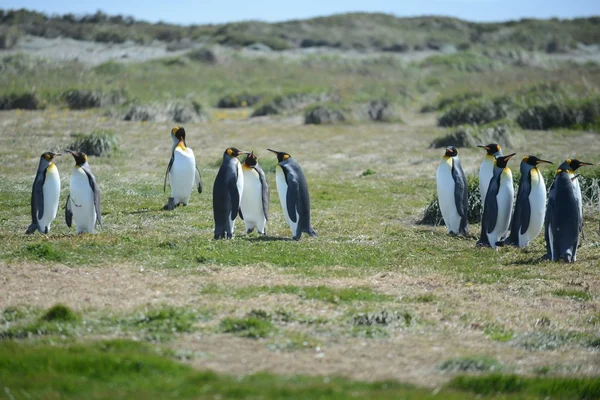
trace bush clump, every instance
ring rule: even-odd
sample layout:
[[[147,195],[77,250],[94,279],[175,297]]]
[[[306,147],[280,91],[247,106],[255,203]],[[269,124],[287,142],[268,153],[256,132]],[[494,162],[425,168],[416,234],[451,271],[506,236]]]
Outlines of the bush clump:
[[[70,90],[63,93],[62,98],[70,109],[76,110],[109,106],[120,104],[123,100],[124,96],[122,92],[118,91],[113,91],[109,93],[105,93],[101,91],[77,90]]]
[[[208,119],[204,113],[200,104],[196,102],[186,103],[187,102],[174,101],[165,105],[163,104],[133,105],[126,113],[123,119],[127,121],[142,121],[165,122],[175,122],[179,123],[196,122],[203,122]]]
[[[57,304],[46,311],[46,314],[42,315],[41,320],[45,321],[49,321],[68,322],[76,321],[80,318],[67,306],[61,304]]]
[[[329,100],[331,97],[326,94],[294,93],[289,93],[291,94],[277,96],[273,99],[264,101],[252,114],[251,117],[282,114],[302,109],[313,103],[321,102]]]
[[[421,108],[421,112],[424,113],[442,110],[450,106],[454,106],[469,100],[480,98],[482,97],[482,92],[464,92],[451,96],[443,97],[433,104],[427,104]]]
[[[209,64],[214,64],[218,62],[217,54],[211,49],[207,48],[199,48],[190,51],[186,54],[189,59],[193,61]]]
[[[472,124],[479,125],[506,118],[508,110],[512,107],[512,101],[508,98],[503,97],[487,100],[476,100],[463,102],[449,108],[438,120],[438,126],[445,127],[449,127],[467,124]]]
[[[114,151],[118,150],[119,146],[119,141],[116,135],[111,131],[93,131],[90,135],[80,134],[74,134],[76,140],[68,146],[69,149],[82,152],[88,155],[101,156],[108,156]]]
[[[0,96],[0,110],[24,109],[29,110],[36,110],[42,108],[41,103],[38,97],[35,93],[26,92],[24,93],[12,93],[5,95]]]
[[[546,130],[556,128],[581,129],[600,128],[600,97],[588,98],[580,101],[558,100],[558,99],[547,104],[540,104],[531,106],[521,111],[517,116],[516,121],[523,129],[540,130]]]
[[[341,108],[337,105],[317,105],[308,108],[305,113],[305,124],[333,124],[346,121],[348,118],[346,111]]]
[[[232,108],[247,107],[252,106],[258,103],[262,98],[261,96],[243,93],[238,95],[228,95],[223,97],[218,101],[217,106],[219,108]]]
[[[369,120],[379,122],[389,122],[396,121],[400,119],[398,115],[393,108],[391,103],[386,99],[376,99],[368,102],[365,107],[366,113]]]
[[[483,143],[497,143],[506,148],[514,146],[511,138],[510,123],[496,122],[479,126],[464,125],[457,128],[452,132],[442,137],[437,138],[430,144],[430,148],[438,148],[450,146],[461,147],[474,147]]]

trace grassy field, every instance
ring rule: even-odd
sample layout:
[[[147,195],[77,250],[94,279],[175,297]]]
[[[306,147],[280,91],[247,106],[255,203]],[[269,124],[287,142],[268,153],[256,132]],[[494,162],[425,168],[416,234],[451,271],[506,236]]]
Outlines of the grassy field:
[[[306,56],[297,59],[268,57],[258,59],[233,52],[216,64],[198,63],[186,56],[131,64],[109,63],[94,68],[77,63],[38,62],[24,55],[2,60],[1,94],[35,92],[43,109],[0,111],[0,360],[0,384],[8,398],[339,398],[358,397],[381,398],[600,398],[600,203],[588,202],[584,206],[585,236],[575,264],[540,261],[545,249],[542,236],[525,249],[503,248],[496,252],[475,247],[480,226],[471,224],[469,237],[450,237],[444,228],[417,224],[435,193],[435,172],[444,150],[429,148],[432,141],[457,129],[437,127],[441,116],[484,104],[507,104],[501,123],[508,125],[513,145],[503,150],[519,154],[509,165],[516,172],[520,158],[530,153],[558,164],[569,157],[597,164],[580,170],[584,177],[599,177],[598,94],[600,75],[599,65],[552,61],[544,65],[518,65],[497,55],[464,52],[414,61],[391,57]],[[30,222],[31,185],[41,152],[64,150],[83,135],[97,130],[114,134],[120,147],[108,157],[89,157],[103,195],[103,224],[97,235],[77,235],[65,226],[62,206],[48,236],[23,234]],[[230,146],[255,151],[271,185],[271,210],[266,237],[244,234],[243,223],[238,220],[233,241],[213,241],[212,186],[224,150]],[[175,122],[123,121],[119,113],[133,104],[165,103],[174,99],[199,100],[210,120],[183,124],[206,186],[203,194],[193,193],[189,206],[163,212],[168,195],[161,191],[171,145],[169,133]],[[350,121],[331,125],[304,125],[301,108],[279,116],[250,118],[253,108],[213,109],[221,96],[246,92],[263,95],[265,100],[287,93],[329,93],[343,106],[354,107],[373,99],[388,98],[399,114],[391,123]],[[307,177],[311,196],[313,225],[320,237],[293,241],[281,211],[275,184],[275,158],[266,148],[289,152],[301,165]],[[123,104],[76,111],[64,106],[62,94],[68,90],[124,91],[128,98]],[[552,130],[525,130],[519,127],[522,113],[534,107],[550,115],[557,108],[566,116]],[[460,148],[460,156],[466,175],[476,175],[483,155],[479,148]],[[73,158],[65,155],[56,161],[62,180],[61,204],[66,198]],[[461,102],[467,92],[478,92],[465,103]],[[436,112],[419,113],[425,105]]]

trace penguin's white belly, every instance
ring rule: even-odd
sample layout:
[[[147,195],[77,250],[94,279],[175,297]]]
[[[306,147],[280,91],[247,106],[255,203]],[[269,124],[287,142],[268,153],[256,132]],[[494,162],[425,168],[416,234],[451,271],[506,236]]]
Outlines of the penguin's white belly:
[[[506,237],[509,229],[510,222],[514,199],[514,191],[511,173],[509,176],[502,175],[499,190],[497,196],[497,204],[498,210],[496,224],[494,230],[488,234],[489,243],[494,250],[496,247],[496,243]]]
[[[59,201],[61,184],[57,167],[53,164],[47,168],[45,181],[42,189],[44,197],[44,212],[42,218],[38,220],[38,224],[42,231],[44,231],[46,227],[49,231],[52,222],[56,217]]]
[[[91,233],[95,232],[96,212],[94,200],[94,194],[89,182],[88,177],[82,168],[76,167],[73,169],[70,181],[70,202],[77,233],[87,232]]]
[[[525,247],[535,238],[540,234],[544,222],[546,202],[546,187],[543,178],[540,173],[532,170],[531,189],[528,199],[530,207],[530,218],[529,225],[524,234],[519,233],[519,247]]]
[[[257,228],[260,233],[264,233],[264,230],[266,222],[262,201],[262,187],[258,172],[253,168],[243,168],[244,184],[243,193],[241,199],[241,208],[245,224],[247,230]]]
[[[443,160],[437,170],[437,186],[439,206],[447,228],[450,233],[459,233],[460,223],[461,218],[458,213],[455,201],[455,184],[449,163]]]
[[[287,187],[288,187],[283,170],[280,166],[276,166],[276,182],[278,193],[280,200],[284,216],[292,232],[292,236],[295,236],[296,234],[299,219],[299,215],[295,209],[296,214],[296,222],[294,222],[290,219],[289,214],[287,208]]]
[[[173,197],[176,205],[182,203],[187,205],[194,187],[195,175],[195,167],[196,169],[195,158],[193,152],[189,147],[184,150],[178,147],[174,152],[174,160],[169,174],[169,178],[171,189],[171,197]]]
[[[485,204],[485,199],[491,178],[493,177],[494,159],[493,157],[486,155],[480,167],[479,176],[479,184],[481,200],[482,207],[482,211]]]

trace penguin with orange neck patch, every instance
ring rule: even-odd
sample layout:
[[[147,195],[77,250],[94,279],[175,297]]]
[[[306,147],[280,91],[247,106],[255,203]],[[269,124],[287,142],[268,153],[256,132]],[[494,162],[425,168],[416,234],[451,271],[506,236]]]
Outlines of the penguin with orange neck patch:
[[[266,149],[276,154],[278,160],[278,164],[276,168],[276,181],[278,193],[285,218],[292,232],[292,236],[294,240],[299,240],[303,232],[316,238],[317,234],[311,226],[310,203],[309,192],[305,176],[300,166],[288,153],[284,152]]]
[[[102,225],[101,206],[101,194],[95,178],[88,163],[88,158],[86,154],[81,152],[68,150],[66,151],[74,157],[75,165],[72,170],[70,182],[70,192],[66,202],[65,213],[65,220],[68,227],[71,227],[73,217],[75,220],[75,224],[77,233],[95,233],[95,227],[97,223]]]
[[[480,240],[476,243],[480,246],[489,247],[496,249],[508,232],[514,200],[514,191],[512,173],[507,164],[510,159],[515,153],[509,155],[496,157],[494,164],[493,174],[486,195],[486,201],[483,211]]]
[[[246,151],[241,151],[234,147],[231,147],[226,149],[223,155],[223,160],[214,182],[213,191],[213,213],[215,224],[214,239],[226,238],[230,240],[233,236],[235,226],[234,222],[239,212],[244,185],[244,176],[241,164],[237,157],[241,154],[250,154]]]
[[[246,233],[249,234],[256,228],[260,234],[266,235],[266,225],[268,218],[269,203],[270,199],[269,187],[264,173],[258,162],[256,155],[252,152],[246,156],[245,162],[242,165],[244,180],[244,186],[241,200],[239,216],[244,220],[246,228]]]
[[[171,131],[171,135],[173,142],[171,157],[165,174],[163,191],[166,191],[166,185],[168,180],[171,188],[171,196],[168,200],[168,202],[163,208],[166,210],[173,210],[176,206],[181,205],[186,206],[189,202],[193,188],[196,186],[199,193],[202,193],[203,183],[199,171],[197,168],[194,154],[191,148],[186,145],[186,133],[184,127],[175,126]]]
[[[539,170],[537,166],[542,163],[547,163],[552,164],[552,162],[540,159],[532,155],[528,155],[523,158],[520,165],[520,172],[521,174],[515,207],[512,218],[510,235],[504,243],[522,248],[527,246],[532,240],[540,234],[543,225],[546,205],[546,189],[544,178]]]
[[[32,222],[26,231],[26,234],[32,234],[37,230],[44,234],[48,234],[52,222],[55,218],[57,213],[59,201],[61,184],[58,170],[53,162],[56,157],[62,155],[50,152],[46,152],[41,155],[35,179],[32,187],[31,206],[31,210]]]

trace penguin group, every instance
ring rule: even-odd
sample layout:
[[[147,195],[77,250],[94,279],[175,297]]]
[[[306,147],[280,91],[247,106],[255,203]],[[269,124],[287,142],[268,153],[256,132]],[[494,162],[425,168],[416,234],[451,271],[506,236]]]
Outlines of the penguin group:
[[[222,162],[214,182],[213,193],[214,239],[233,238],[237,215],[244,221],[247,235],[257,230],[259,234],[266,235],[266,226],[269,216],[270,191],[266,177],[254,152],[242,151],[232,146],[224,151]],[[299,240],[303,232],[313,236],[317,236],[311,224],[309,191],[305,176],[300,166],[288,153],[267,149],[276,155],[278,162],[276,169],[276,183],[284,215],[294,240]],[[74,219],[77,233],[95,233],[96,225],[102,225],[101,192],[84,152],[66,150],[76,161],[71,173],[70,189],[65,206],[65,223],[71,228]],[[185,127],[175,126],[170,132],[172,143],[171,152],[163,183],[163,192],[169,183],[171,192],[164,210],[172,211],[179,206],[187,206],[195,187],[200,194],[203,190],[203,182],[197,167],[193,150],[187,145]],[[31,204],[32,222],[25,233],[31,234],[37,231],[47,235],[58,211],[61,184],[58,170],[54,162],[60,153],[46,152],[41,155],[32,189]],[[238,158],[241,155],[246,155],[243,165]]]
[[[95,232],[96,224],[102,224],[101,209],[101,194],[95,178],[88,163],[87,155],[81,152],[65,150],[73,156],[75,161],[70,180],[70,188],[65,207],[65,221],[68,227],[71,227],[74,218],[77,233]],[[54,163],[56,157],[61,156],[61,153],[46,152],[41,155],[37,171],[32,188],[31,203],[31,213],[32,221],[25,234],[31,234],[37,231],[45,235],[49,233],[51,224],[57,216],[61,185],[58,169]]]
[[[527,247],[541,232],[545,227],[546,254],[543,258],[555,261],[576,262],[576,254],[583,223],[581,191],[575,170],[583,166],[593,164],[573,159],[566,159],[556,171],[554,180],[547,196],[544,178],[538,167],[542,163],[553,164],[549,161],[541,159],[533,155],[527,155],[521,160],[519,185],[515,201],[512,173],[507,163],[516,153],[504,155],[499,144],[492,143],[487,145],[480,145],[486,152],[479,170],[479,185],[483,210],[481,222],[481,232],[476,245],[496,249],[500,246],[511,245],[521,248]],[[468,205],[467,181],[458,156],[457,147],[448,146],[438,167],[436,180],[439,208],[448,232],[453,235],[468,235],[467,221]]]
[[[238,215],[244,220],[247,235],[255,229],[261,234],[266,235],[266,225],[268,218],[270,196],[269,187],[264,172],[258,163],[257,157],[254,152],[242,151],[230,146],[223,154],[223,160],[214,182],[213,191],[213,211],[215,224],[214,239],[232,239],[234,232],[235,220]],[[276,184],[284,216],[290,228],[293,240],[299,240],[303,232],[311,236],[318,236],[311,225],[310,208],[310,200],[307,182],[300,166],[289,153],[267,149],[276,154],[278,161],[276,168]],[[243,164],[237,159],[240,154],[245,154],[246,158]]]

